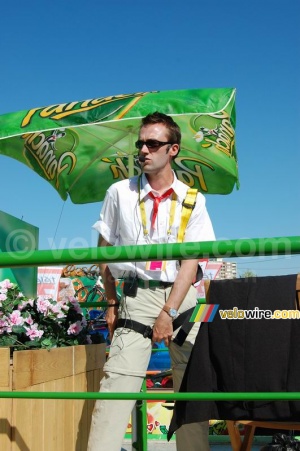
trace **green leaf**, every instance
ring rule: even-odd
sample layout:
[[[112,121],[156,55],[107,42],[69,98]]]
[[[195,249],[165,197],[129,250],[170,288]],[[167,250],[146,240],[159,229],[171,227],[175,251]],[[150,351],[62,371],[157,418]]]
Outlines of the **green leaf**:
[[[16,326],[15,324],[12,328],[12,331],[17,334],[27,333],[26,332],[26,331],[25,327],[21,326]]]
[[[17,336],[13,335],[5,335],[0,338],[0,346],[13,346],[17,341]]]

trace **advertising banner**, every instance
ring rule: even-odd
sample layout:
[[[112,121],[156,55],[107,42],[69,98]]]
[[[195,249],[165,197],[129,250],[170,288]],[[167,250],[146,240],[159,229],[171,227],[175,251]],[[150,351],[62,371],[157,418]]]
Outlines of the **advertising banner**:
[[[102,201],[109,186],[116,181],[140,174],[141,170],[137,157],[138,151],[135,146],[139,133],[141,119],[148,114],[157,111],[170,115],[180,127],[182,135],[180,152],[173,162],[173,169],[180,180],[204,193],[219,194],[230,194],[235,186],[239,188],[237,157],[235,143],[235,129],[236,125],[235,104],[236,89],[232,88],[219,88],[217,89],[198,89],[133,93],[59,104],[6,114],[0,116],[0,154],[16,159],[29,167],[51,184],[64,201],[70,196],[72,202],[78,204]]]

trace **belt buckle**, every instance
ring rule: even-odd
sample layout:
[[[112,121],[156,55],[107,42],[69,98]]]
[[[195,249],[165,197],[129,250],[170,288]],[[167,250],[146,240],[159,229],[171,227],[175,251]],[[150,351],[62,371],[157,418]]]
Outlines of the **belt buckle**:
[[[172,284],[171,282],[161,282],[161,284],[163,288],[167,288],[173,285]]]
[[[146,338],[150,338],[151,340],[153,333],[153,331],[151,326],[146,326],[145,331],[144,329],[143,337]]]

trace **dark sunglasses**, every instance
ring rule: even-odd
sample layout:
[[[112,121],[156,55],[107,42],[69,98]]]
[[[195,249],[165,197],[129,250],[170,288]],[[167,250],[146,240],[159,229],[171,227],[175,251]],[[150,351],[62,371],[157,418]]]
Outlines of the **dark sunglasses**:
[[[140,151],[145,144],[148,149],[153,149],[161,147],[168,144],[176,144],[173,142],[164,142],[152,139],[149,139],[145,141],[141,140],[136,141],[135,146]]]

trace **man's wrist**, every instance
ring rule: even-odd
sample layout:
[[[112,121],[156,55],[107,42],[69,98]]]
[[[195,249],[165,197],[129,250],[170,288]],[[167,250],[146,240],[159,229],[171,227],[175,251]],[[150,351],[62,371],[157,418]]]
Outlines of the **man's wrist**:
[[[176,309],[169,306],[168,305],[164,305],[162,309],[164,311],[172,318],[173,321],[178,315],[178,311]]]

